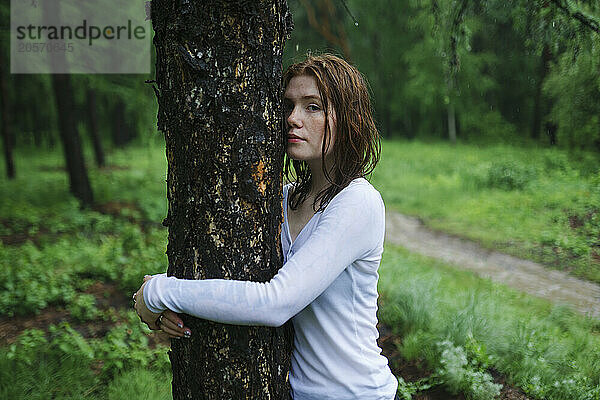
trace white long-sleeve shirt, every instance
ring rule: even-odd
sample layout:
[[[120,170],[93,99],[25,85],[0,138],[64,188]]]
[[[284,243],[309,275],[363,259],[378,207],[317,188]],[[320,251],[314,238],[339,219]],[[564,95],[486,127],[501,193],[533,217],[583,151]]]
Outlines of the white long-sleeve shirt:
[[[289,380],[294,400],[393,400],[398,384],[376,342],[379,335],[376,326],[378,268],[382,257],[385,226],[385,206],[379,193],[365,178],[357,178],[334,197],[323,211],[315,213],[292,244],[288,223],[287,210],[289,183],[283,189],[284,220],[281,236],[285,264],[270,281],[266,283],[218,279],[186,280],[160,274],[148,282],[143,292],[145,304],[154,313],[167,309],[222,323],[245,325],[280,326],[292,317],[295,333]]]

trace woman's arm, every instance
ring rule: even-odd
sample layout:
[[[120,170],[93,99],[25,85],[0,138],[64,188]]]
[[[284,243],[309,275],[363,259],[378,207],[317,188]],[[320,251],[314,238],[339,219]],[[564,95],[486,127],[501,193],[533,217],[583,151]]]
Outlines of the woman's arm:
[[[366,256],[383,242],[385,210],[381,195],[369,186],[357,185],[339,193],[325,209],[315,230],[299,250],[291,257],[271,280],[266,283],[220,279],[188,280],[160,275],[149,281],[143,292],[146,305],[152,312],[160,312],[166,309],[218,322],[242,325],[257,325],[280,326],[308,305],[326,289],[346,267],[356,260]]]

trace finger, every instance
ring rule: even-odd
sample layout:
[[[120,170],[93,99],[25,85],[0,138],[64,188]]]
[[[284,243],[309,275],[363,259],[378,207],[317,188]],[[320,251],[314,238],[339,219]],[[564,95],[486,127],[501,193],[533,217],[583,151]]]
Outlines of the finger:
[[[161,326],[160,325],[162,331],[174,337],[182,337],[184,336],[183,333],[177,331],[170,328],[163,323]]]
[[[181,327],[174,323],[170,320],[165,317],[163,317],[160,324],[161,326],[165,326],[172,330],[177,332],[183,335],[184,334],[184,330],[183,326]]]
[[[178,314],[170,310],[165,310],[163,313],[163,321],[168,320],[180,328],[183,328],[183,322],[181,318],[180,318]]]
[[[145,282],[153,278],[153,276],[151,275],[145,275],[144,278],[144,282]]]

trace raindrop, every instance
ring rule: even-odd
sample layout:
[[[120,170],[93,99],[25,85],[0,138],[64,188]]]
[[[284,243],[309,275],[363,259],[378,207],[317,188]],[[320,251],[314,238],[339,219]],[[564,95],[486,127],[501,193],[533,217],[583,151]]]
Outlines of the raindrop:
[[[357,27],[359,26],[359,23],[357,21],[353,24]]]
[[[299,46],[297,43],[295,47],[296,53],[298,51],[299,47]]]

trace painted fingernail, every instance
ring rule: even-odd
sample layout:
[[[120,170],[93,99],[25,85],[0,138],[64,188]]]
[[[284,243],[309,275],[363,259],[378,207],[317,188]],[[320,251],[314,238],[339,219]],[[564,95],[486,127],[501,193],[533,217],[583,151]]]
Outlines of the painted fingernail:
[[[179,326],[177,327],[183,328],[183,324],[180,322],[179,321],[177,325]]]
[[[191,335],[191,331],[187,330],[185,332],[184,330],[184,335],[189,338]]]

